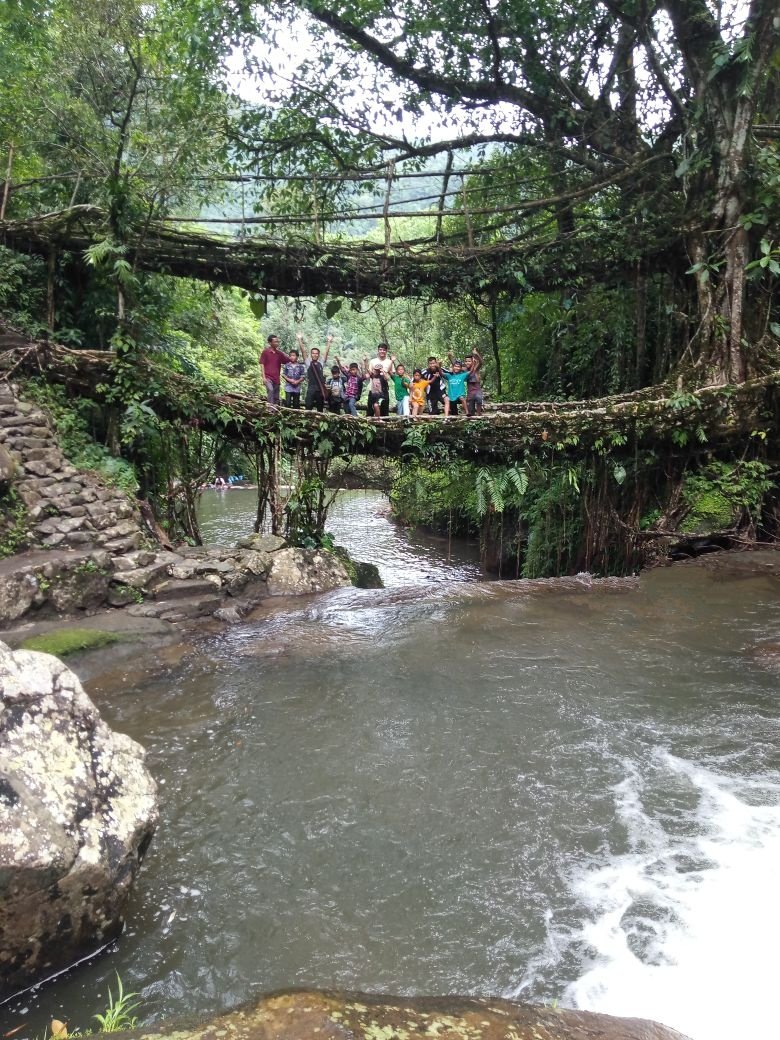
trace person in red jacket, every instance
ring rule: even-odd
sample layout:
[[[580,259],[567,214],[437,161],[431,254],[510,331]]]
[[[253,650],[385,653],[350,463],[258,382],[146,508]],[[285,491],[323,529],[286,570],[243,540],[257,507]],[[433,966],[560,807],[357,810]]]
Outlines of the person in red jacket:
[[[272,333],[267,339],[267,345],[260,355],[259,364],[261,375],[266,388],[269,405],[280,405],[280,374],[282,365],[290,362],[290,357],[279,349],[279,337]]]

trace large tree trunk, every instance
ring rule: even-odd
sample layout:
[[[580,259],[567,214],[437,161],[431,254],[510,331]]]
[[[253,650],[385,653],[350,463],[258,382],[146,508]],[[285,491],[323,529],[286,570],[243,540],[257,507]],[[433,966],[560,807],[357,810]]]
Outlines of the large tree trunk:
[[[687,128],[688,168],[692,171],[686,183],[689,234],[687,244],[697,287],[698,323],[692,342],[709,380],[715,383],[740,382],[748,376],[748,359],[745,352],[746,268],[751,256],[751,238],[745,226],[745,216],[756,202],[751,193],[757,186],[750,174],[751,127],[767,84],[766,67],[779,35],[775,0],[752,0],[741,40],[728,48],[704,0],[666,0],[665,6],[671,18],[697,98],[695,117]]]

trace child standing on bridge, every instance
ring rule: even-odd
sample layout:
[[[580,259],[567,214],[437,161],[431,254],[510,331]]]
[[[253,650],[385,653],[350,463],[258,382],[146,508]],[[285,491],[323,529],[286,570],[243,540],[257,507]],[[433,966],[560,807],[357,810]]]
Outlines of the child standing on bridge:
[[[354,362],[350,363],[348,370],[337,356],[337,362],[344,380],[344,403],[345,411],[354,417],[358,417],[357,404],[361,396],[365,378],[361,373],[358,364]]]
[[[429,385],[432,381],[432,378],[425,379],[422,372],[419,368],[415,368],[413,374],[413,378],[411,386],[411,416],[417,416],[423,413],[426,405],[426,391]]]
[[[482,357],[476,348],[472,348],[472,354],[466,356],[465,363],[467,370],[467,414],[471,418],[481,415],[484,401],[479,370],[482,365]]]
[[[388,381],[380,364],[376,364],[369,376],[369,390],[366,411],[366,416],[378,418],[389,414],[389,390]]]
[[[453,360],[452,354],[448,354],[452,369],[442,368],[442,373],[447,383],[447,396],[445,400],[445,416],[452,415],[458,415],[458,403],[460,402],[465,412],[465,400],[467,389],[467,381],[469,373],[463,366],[462,362],[458,359]]]
[[[283,366],[282,371],[285,381],[285,407],[300,409],[301,388],[306,372],[305,365],[299,361],[298,351],[294,348],[289,351],[290,360]]]
[[[340,366],[336,364],[331,367],[331,373],[326,382],[328,409],[330,413],[337,414],[341,413],[345,396],[344,392],[345,388]]]
[[[407,416],[410,414],[410,401],[409,394],[411,385],[411,381],[405,374],[405,365],[398,363],[395,367],[395,371],[391,377],[393,382],[396,401],[396,410],[398,415]]]

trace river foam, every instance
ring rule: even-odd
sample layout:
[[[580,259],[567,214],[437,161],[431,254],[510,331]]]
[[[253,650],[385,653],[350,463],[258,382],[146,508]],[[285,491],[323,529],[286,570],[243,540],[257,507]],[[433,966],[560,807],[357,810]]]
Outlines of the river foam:
[[[732,1040],[736,1036],[768,1037],[774,1034],[775,1013],[771,999],[777,975],[776,938],[780,930],[777,865],[780,860],[780,776],[735,778],[661,751],[654,755],[650,778],[630,763],[625,780],[614,788],[616,811],[626,827],[629,850],[573,880],[574,892],[589,914],[581,937],[593,953],[590,965],[568,989],[563,1003],[584,1009],[651,1018],[677,1028],[695,1040]],[[671,786],[689,785],[696,798],[688,826],[662,819],[646,805],[652,798],[652,788],[665,781]]]

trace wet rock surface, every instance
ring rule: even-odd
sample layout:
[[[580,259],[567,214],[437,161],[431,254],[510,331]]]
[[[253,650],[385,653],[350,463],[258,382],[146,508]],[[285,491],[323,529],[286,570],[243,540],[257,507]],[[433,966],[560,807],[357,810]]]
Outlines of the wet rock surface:
[[[123,928],[123,914],[129,891],[157,824],[156,785],[145,766],[145,750],[129,737],[113,732],[103,721],[75,675],[54,656],[27,651],[13,651],[0,642],[0,990],[14,991],[71,963],[116,936]]]
[[[334,554],[328,552],[295,548],[285,548],[274,553],[270,572],[267,581],[268,590],[271,595],[282,595],[294,593],[318,593],[353,584],[344,565]]]
[[[686,1040],[679,1032],[650,1021],[555,1008],[533,1006],[500,999],[461,998],[456,996],[415,998],[302,990],[271,994],[252,1006],[246,1006],[198,1025],[171,1023],[122,1034],[127,1038],[174,1038],[180,1040],[343,1040],[528,1040]]]
[[[42,616],[56,614],[69,614],[96,608],[106,600],[112,568],[110,554],[100,549],[88,549],[84,551],[44,551],[24,553],[0,561],[0,624],[12,623],[32,612]]]

